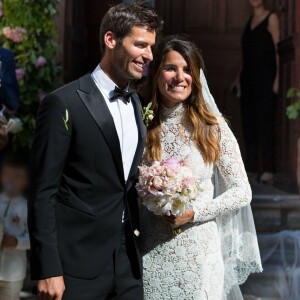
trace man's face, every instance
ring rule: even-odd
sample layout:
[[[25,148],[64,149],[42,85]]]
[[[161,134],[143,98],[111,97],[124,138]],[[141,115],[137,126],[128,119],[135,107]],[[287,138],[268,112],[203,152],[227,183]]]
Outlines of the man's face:
[[[117,81],[126,82],[135,79],[142,79],[143,69],[146,63],[153,60],[152,48],[155,43],[156,35],[156,31],[149,31],[147,28],[134,26],[131,31],[130,34],[125,37],[122,42],[118,44],[112,49],[111,62],[115,71],[114,73],[119,77]]]

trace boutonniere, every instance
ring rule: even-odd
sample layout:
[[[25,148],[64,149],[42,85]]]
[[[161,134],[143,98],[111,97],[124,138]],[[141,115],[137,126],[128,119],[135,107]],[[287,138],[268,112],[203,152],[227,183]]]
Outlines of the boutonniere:
[[[153,110],[151,109],[152,105],[151,101],[147,106],[143,107],[142,112],[142,117],[146,126],[148,126],[151,121],[152,121],[154,117]]]
[[[64,124],[66,130],[68,131],[69,130],[68,125],[69,117],[69,113],[67,109],[66,109],[65,113],[65,117],[62,117]]]

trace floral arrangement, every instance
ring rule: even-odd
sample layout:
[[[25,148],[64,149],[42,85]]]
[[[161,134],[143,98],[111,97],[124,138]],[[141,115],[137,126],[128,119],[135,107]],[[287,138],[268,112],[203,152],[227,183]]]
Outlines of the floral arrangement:
[[[20,89],[20,106],[17,112],[17,117],[23,122],[23,129],[22,134],[13,135],[11,144],[14,150],[25,152],[30,150],[35,124],[35,117],[40,102],[47,93],[61,84],[58,80],[61,73],[61,67],[54,63],[54,58],[56,54],[57,45],[55,39],[57,29],[55,23],[55,16],[57,13],[57,8],[58,0],[0,0],[0,42],[2,47],[12,50],[15,54],[16,70],[16,75]]]
[[[150,166],[146,166],[146,165],[139,167],[140,175],[136,187],[138,194],[142,201],[143,205],[145,205],[149,211],[153,212],[156,215],[179,215],[192,208],[193,202],[201,191],[199,180],[194,174],[193,170],[185,161],[174,158],[169,158],[160,162],[156,161]]]

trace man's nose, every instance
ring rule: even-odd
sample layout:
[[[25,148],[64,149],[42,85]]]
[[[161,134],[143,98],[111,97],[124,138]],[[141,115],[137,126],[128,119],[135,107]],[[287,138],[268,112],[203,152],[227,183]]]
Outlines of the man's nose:
[[[150,46],[146,48],[143,56],[147,61],[152,61],[153,59],[153,55],[151,47]]]

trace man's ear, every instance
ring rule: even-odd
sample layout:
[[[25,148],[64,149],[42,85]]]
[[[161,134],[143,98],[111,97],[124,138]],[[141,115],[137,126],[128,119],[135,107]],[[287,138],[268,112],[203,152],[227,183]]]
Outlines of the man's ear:
[[[117,41],[113,32],[109,31],[105,33],[104,38],[104,42],[107,48],[110,49],[114,49],[116,47]]]

